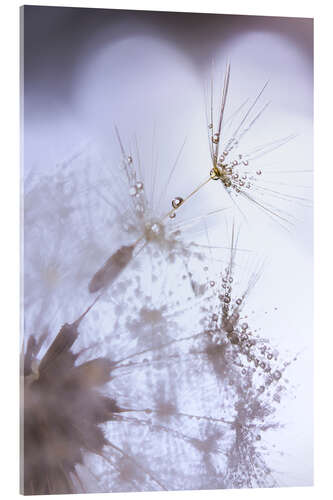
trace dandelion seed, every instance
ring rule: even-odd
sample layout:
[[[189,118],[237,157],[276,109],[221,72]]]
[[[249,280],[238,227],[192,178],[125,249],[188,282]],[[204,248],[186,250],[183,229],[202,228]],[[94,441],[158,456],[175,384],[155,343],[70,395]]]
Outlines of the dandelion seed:
[[[254,148],[250,151],[239,151],[245,137],[266,110],[268,103],[264,104],[260,109],[259,104],[267,84],[267,82],[244,113],[240,114],[243,110],[243,105],[230,117],[226,119],[226,111],[228,100],[230,73],[230,64],[227,64],[224,79],[221,101],[216,120],[213,119],[213,93],[211,89],[210,123],[213,126],[209,128],[210,152],[212,167],[210,171],[210,179],[221,182],[229,196],[233,197],[233,193],[240,198],[250,202],[257,207],[265,211],[267,215],[276,219],[282,224],[291,222],[291,215],[276,206],[277,201],[282,200],[286,203],[294,203],[297,198],[299,203],[305,206],[309,203],[306,198],[296,197],[292,194],[284,193],[272,188],[270,180],[265,178],[261,181],[262,170],[255,167],[258,160],[288,142],[295,137],[291,135],[282,139]],[[252,184],[243,182],[248,178],[254,182]],[[240,213],[245,217],[241,210],[240,206],[235,204]],[[234,126],[234,121],[238,118],[238,125]],[[262,196],[266,197],[268,201],[262,200]],[[278,185],[282,184],[279,178]],[[223,154],[218,153],[223,149]],[[247,193],[250,188],[252,193]]]

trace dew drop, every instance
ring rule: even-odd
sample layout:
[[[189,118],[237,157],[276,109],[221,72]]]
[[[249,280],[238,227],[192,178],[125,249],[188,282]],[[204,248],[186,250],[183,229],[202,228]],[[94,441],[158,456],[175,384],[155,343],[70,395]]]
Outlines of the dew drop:
[[[160,233],[162,228],[160,224],[158,223],[153,223],[151,227],[151,231],[155,234],[159,234]]]
[[[212,316],[212,320],[214,321],[218,321],[218,315],[217,314],[213,314]]]
[[[130,197],[131,196],[135,196],[137,194],[137,190],[136,186],[131,186],[129,190]]]
[[[279,380],[280,379],[282,375],[280,371],[278,370],[276,370],[273,374],[273,376],[275,380]]]
[[[172,205],[174,209],[175,207],[175,209],[179,207],[183,202],[184,201],[183,198],[179,197],[177,197],[172,200]]]
[[[238,305],[241,305],[242,301],[242,299],[238,298],[236,301],[237,306]]]
[[[262,171],[260,170],[259,169],[256,173],[258,176],[262,174]]]
[[[176,217],[176,213],[174,212],[172,212],[169,216],[170,219],[174,219]]]
[[[129,155],[127,158],[127,160],[128,164],[132,164],[133,160],[132,156]]]
[[[215,281],[210,281],[210,286],[213,287],[215,286]]]
[[[142,191],[144,186],[143,187],[143,183],[140,181],[136,183],[136,187],[138,191]]]

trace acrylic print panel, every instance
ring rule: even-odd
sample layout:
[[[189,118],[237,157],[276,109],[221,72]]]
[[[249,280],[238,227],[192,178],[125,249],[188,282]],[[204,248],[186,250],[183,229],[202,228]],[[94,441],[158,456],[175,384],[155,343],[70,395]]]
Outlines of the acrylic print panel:
[[[22,10],[23,156],[22,180],[24,186],[23,251],[24,297],[21,374],[22,384],[22,493],[29,495],[41,494],[308,486],[312,484],[312,43],[312,19],[25,6]]]

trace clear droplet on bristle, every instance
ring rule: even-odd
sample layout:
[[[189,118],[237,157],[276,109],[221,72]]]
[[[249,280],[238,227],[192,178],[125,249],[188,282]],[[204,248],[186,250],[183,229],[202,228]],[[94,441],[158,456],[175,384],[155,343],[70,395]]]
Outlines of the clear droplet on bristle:
[[[215,144],[217,144],[219,141],[219,134],[217,133],[215,133],[212,138],[212,142]]]
[[[138,191],[142,191],[144,186],[143,187],[143,183],[140,181],[136,183],[136,187]]]
[[[260,170],[259,169],[256,173],[258,176],[262,174],[262,171]]]
[[[127,160],[128,164],[132,164],[133,163],[133,159],[132,156],[129,155],[127,158]]]
[[[248,328],[248,324],[246,322],[241,325],[242,330],[246,330]]]
[[[249,189],[251,188],[251,184],[249,182],[246,184],[246,188]]]
[[[210,281],[210,286],[213,287],[215,286],[215,281]]]
[[[177,208],[182,204],[184,200],[180,197],[177,197],[172,200],[172,207],[176,209]]]
[[[129,192],[130,196],[135,196],[137,193],[137,188],[136,186],[132,186],[129,188]]]
[[[237,306],[238,305],[241,305],[242,301],[242,299],[238,298],[236,301]]]
[[[247,166],[249,163],[246,159],[244,162],[243,160],[243,165]]]
[[[217,314],[213,314],[212,316],[212,320],[214,321],[218,321],[218,315]]]
[[[259,435],[257,435],[256,438],[257,441],[260,441],[261,440],[261,436]]]
[[[176,213],[174,212],[172,212],[169,216],[170,219],[174,219],[176,217]]]
[[[273,376],[275,380],[279,380],[280,379],[282,375],[280,371],[278,370],[276,370],[273,374]]]
[[[208,128],[211,129],[213,128],[213,124],[211,123],[209,123]]]

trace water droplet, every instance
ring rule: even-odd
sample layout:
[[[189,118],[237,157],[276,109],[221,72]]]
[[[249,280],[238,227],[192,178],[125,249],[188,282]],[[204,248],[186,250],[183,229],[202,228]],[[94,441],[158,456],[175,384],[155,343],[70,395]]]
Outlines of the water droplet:
[[[216,132],[212,138],[212,142],[215,144],[217,144],[219,141],[219,134],[217,133]]]
[[[143,183],[140,181],[136,183],[136,187],[138,191],[142,191],[144,186],[143,187]]]
[[[242,301],[242,299],[238,298],[236,301],[237,306],[238,305],[241,305]]]
[[[227,304],[229,304],[231,300],[229,296],[226,295],[224,298],[224,302]]]
[[[175,207],[175,209],[179,207],[183,202],[184,201],[183,198],[179,197],[177,197],[172,200],[172,205],[174,209]]]
[[[231,276],[229,279],[229,283],[232,283],[233,282],[233,278]]]
[[[267,354],[267,359],[271,360],[273,357],[274,356],[270,353]]]
[[[212,316],[212,320],[214,321],[218,321],[218,315],[217,314],[213,314]]]
[[[210,286],[213,287],[215,286],[215,281],[210,281]]]
[[[259,441],[261,440],[261,436],[259,434],[256,436],[256,440]]]
[[[249,163],[246,159],[244,162],[243,160],[243,165],[247,166]]]
[[[280,379],[282,375],[280,371],[278,370],[276,370],[273,374],[273,376],[275,380],[279,380]]]
[[[248,328],[248,324],[246,322],[241,325],[242,330],[246,330]]]
[[[127,160],[128,164],[132,164],[133,160],[132,156],[129,155],[127,158]]]
[[[209,123],[208,126],[209,129],[212,129],[213,128],[213,124],[211,123]]]
[[[172,212],[169,216],[170,219],[174,219],[176,217],[176,213],[174,212]]]
[[[129,190],[130,197],[131,196],[135,196],[137,194],[137,190],[136,186],[131,186]]]
[[[154,234],[158,234],[160,233],[162,228],[160,224],[158,223],[153,223],[151,226],[151,230]]]
[[[260,170],[259,169],[256,173],[258,176],[262,174],[262,171]]]

